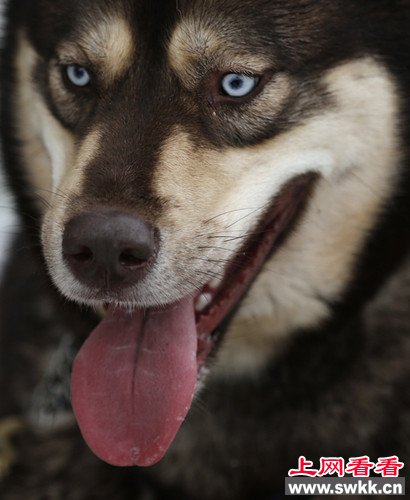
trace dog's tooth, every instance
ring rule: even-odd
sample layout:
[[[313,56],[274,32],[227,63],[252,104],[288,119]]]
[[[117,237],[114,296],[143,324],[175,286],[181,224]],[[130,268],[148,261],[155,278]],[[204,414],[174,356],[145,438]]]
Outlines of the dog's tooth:
[[[210,282],[208,284],[209,288],[213,289],[214,290],[218,289],[222,282],[222,280],[217,278],[215,278]]]
[[[212,295],[208,293],[204,293],[199,296],[197,301],[195,305],[195,308],[197,312],[202,312],[212,301]]]

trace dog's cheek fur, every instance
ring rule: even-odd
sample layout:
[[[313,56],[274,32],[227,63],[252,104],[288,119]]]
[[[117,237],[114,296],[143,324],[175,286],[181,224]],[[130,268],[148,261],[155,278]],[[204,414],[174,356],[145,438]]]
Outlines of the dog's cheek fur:
[[[25,175],[31,187],[34,200],[43,216],[42,231],[43,250],[53,279],[57,285],[67,280],[68,272],[65,268],[61,254],[61,239],[62,227],[67,220],[72,209],[71,200],[81,191],[84,168],[95,155],[98,148],[100,136],[98,130],[93,130],[80,140],[71,132],[64,128],[50,112],[35,85],[33,77],[38,60],[38,56],[26,39],[22,31],[19,35],[16,63],[17,84],[14,98],[19,110],[17,116],[16,131],[20,141],[20,150],[25,168]]]
[[[18,35],[16,54],[16,83],[14,99],[15,105],[19,112],[16,116],[17,133],[21,143],[21,153],[26,175],[35,197],[39,199],[39,208],[43,211],[44,205],[40,202],[41,198],[48,200],[51,195],[53,183],[53,176],[50,155],[46,151],[44,132],[39,122],[41,116],[49,115],[48,110],[44,109],[44,103],[38,96],[34,89],[32,81],[33,72],[37,61],[37,55],[29,44],[22,30]],[[56,130],[60,128],[59,123]]]
[[[73,295],[69,297],[75,300],[81,288],[64,263],[62,252],[62,241],[64,224],[69,220],[71,215],[76,208],[75,204],[72,200],[81,193],[84,178],[83,174],[85,166],[89,163],[96,153],[100,145],[100,132],[96,129],[88,134],[83,140],[77,151],[72,164],[68,165],[58,187],[50,202],[50,208],[44,213],[41,236],[42,234],[42,240],[43,250],[50,273],[52,279],[57,287],[64,290],[69,289]]]
[[[199,258],[223,262],[227,250],[232,253],[239,244],[235,237],[251,230],[259,216],[258,209],[268,203],[284,184],[295,176],[310,170],[318,172],[322,177],[298,226],[266,265],[233,321],[218,359],[219,372],[229,374],[258,371],[269,359],[276,343],[291,331],[316,327],[332,313],[331,305],[337,303],[347,289],[352,271],[376,221],[386,207],[386,203],[397,184],[400,154],[397,87],[382,64],[370,58],[365,58],[336,67],[328,72],[321,82],[334,102],[333,106],[290,131],[259,146],[221,153],[195,152],[186,134],[176,131],[163,151],[163,160],[156,172],[156,189],[163,198],[176,201],[167,213],[167,225],[174,237],[167,250],[170,256],[176,255],[178,250],[191,235],[207,233],[216,249],[206,251],[194,247],[186,254],[191,260]],[[203,223],[212,219],[211,230]]]
[[[336,115],[330,120],[325,117],[317,133],[319,138],[328,136],[327,143],[335,155],[336,163],[317,186],[310,205],[297,230],[266,265],[234,320],[225,345],[222,349],[219,366],[222,373],[229,374],[251,370],[256,372],[270,358],[265,346],[280,342],[280,338],[292,331],[317,327],[332,314],[332,306],[339,302],[351,283],[354,269],[376,222],[389,207],[388,201],[400,181],[398,170],[401,163],[400,125],[398,117],[399,102],[397,88],[384,67],[370,59],[344,65],[330,72],[325,79],[329,92],[336,97]],[[293,144],[298,144],[299,137],[296,133]],[[263,344],[261,336],[269,342]],[[314,139],[305,143],[314,144]]]

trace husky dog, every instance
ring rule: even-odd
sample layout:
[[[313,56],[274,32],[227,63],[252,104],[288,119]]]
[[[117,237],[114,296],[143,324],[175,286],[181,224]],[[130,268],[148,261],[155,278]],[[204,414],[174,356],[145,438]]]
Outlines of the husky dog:
[[[154,2],[131,0],[17,0],[8,2],[2,64],[2,132],[5,167],[24,225],[23,234],[16,240],[2,287],[0,339],[1,373],[0,434],[7,445],[0,449],[2,499],[81,499],[170,498],[198,500],[265,499],[284,494],[284,478],[302,454],[315,462],[322,456],[345,457],[369,455],[372,459],[396,455],[405,462],[410,460],[410,217],[409,110],[410,68],[410,0],[158,0]]]

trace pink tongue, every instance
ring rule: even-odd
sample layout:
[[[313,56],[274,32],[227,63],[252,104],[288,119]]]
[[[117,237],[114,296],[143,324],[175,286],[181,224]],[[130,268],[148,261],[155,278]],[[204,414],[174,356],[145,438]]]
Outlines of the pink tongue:
[[[135,311],[131,314],[119,309],[110,309],[106,317],[92,333],[79,352],[74,363],[72,377],[72,402],[75,414],[84,438],[95,454],[108,463],[119,466],[151,466],[162,458],[173,440],[191,405],[197,381],[197,337],[193,299],[189,298],[162,310]]]

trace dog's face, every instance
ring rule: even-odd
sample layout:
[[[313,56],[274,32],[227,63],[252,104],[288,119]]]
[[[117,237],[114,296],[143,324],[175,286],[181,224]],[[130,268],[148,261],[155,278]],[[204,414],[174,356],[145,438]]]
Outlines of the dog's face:
[[[22,156],[32,190],[47,201],[42,227],[42,241],[51,276],[63,294],[76,302],[94,305],[115,304],[128,309],[155,308],[190,299],[203,333],[209,335],[251,289],[231,321],[220,355],[219,371],[255,370],[269,359],[275,339],[296,329],[314,327],[330,315],[330,304],[337,302],[348,285],[350,273],[372,227],[395,183],[398,161],[397,86],[385,67],[372,55],[351,21],[355,9],[344,2],[267,1],[108,1],[70,2],[40,0],[30,3],[27,19],[18,34],[15,101]]]

